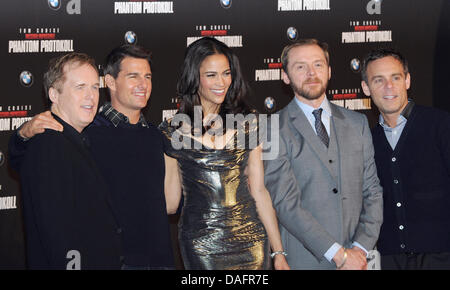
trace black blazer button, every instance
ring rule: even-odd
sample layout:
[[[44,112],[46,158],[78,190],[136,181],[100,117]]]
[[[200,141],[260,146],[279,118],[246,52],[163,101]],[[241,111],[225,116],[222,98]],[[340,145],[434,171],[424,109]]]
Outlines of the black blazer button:
[[[331,191],[333,191],[333,193],[337,194],[338,192],[339,191],[335,188]]]

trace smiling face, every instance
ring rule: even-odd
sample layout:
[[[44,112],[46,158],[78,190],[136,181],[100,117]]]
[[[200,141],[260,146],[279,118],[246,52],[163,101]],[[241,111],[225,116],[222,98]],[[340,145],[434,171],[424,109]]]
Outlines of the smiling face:
[[[99,77],[97,71],[89,64],[69,63],[64,66],[64,79],[62,83],[56,84],[58,88],[50,87],[49,92],[49,96],[52,103],[51,111],[80,132],[93,121],[96,113],[99,99]]]
[[[331,75],[331,70],[328,64],[324,51],[317,45],[303,45],[291,49],[288,54],[288,60],[287,72],[283,71],[282,76],[284,82],[291,86],[297,98],[301,101],[307,103],[316,103],[320,104],[325,96],[325,92]]]
[[[395,121],[400,113],[401,113],[408,103],[407,91],[410,86],[410,73],[405,73],[404,68],[400,61],[391,56],[387,56],[370,62],[367,67],[367,83],[362,80],[362,87],[365,94],[371,97],[373,101],[385,119],[392,117]]]
[[[218,113],[220,106],[224,101],[232,80],[230,65],[226,56],[222,54],[215,54],[209,56],[204,59],[199,68],[200,80],[198,91],[205,117],[208,113]]]
[[[151,79],[152,75],[149,63],[146,59],[130,57],[125,57],[120,64],[120,70],[116,78],[114,78],[108,74],[105,79],[111,94],[111,104],[116,110],[129,117],[139,113],[146,105],[151,93],[152,87]]]

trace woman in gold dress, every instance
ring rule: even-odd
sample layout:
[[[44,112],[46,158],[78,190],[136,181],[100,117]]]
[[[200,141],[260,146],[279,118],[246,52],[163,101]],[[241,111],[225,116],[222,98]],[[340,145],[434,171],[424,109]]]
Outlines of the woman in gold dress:
[[[203,38],[193,43],[187,48],[181,75],[177,87],[178,94],[181,99],[180,109],[173,119],[163,122],[159,127],[166,139],[166,176],[165,185],[168,213],[177,211],[182,193],[185,197],[179,224],[179,240],[182,257],[186,269],[270,269],[272,265],[270,247],[272,250],[274,269],[289,269],[281,241],[275,212],[273,208],[270,196],[264,185],[264,171],[262,159],[262,143],[252,147],[248,145],[259,130],[256,116],[249,109],[243,99],[246,93],[246,86],[241,73],[238,59],[231,49],[221,42],[211,38]],[[245,116],[231,126],[224,126],[224,121],[228,114]]]

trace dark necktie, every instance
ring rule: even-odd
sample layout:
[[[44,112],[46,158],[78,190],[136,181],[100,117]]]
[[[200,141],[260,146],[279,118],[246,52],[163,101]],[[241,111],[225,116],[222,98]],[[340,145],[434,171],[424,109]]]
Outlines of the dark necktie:
[[[315,126],[316,132],[321,141],[324,143],[327,148],[328,148],[329,144],[329,137],[325,127],[321,120],[322,108],[312,111],[315,118]]]

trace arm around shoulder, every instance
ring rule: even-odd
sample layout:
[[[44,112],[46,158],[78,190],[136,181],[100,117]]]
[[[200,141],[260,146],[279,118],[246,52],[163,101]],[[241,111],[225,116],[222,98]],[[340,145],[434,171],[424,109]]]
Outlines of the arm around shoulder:
[[[9,144],[9,158],[11,167],[15,170],[19,172],[21,166],[22,160],[27,150],[28,140],[34,137],[35,135],[43,133],[47,129],[51,129],[57,131],[62,131],[63,129],[62,125],[53,118],[50,111],[47,111],[34,116],[30,121],[26,122],[19,127],[15,133],[11,136]]]

